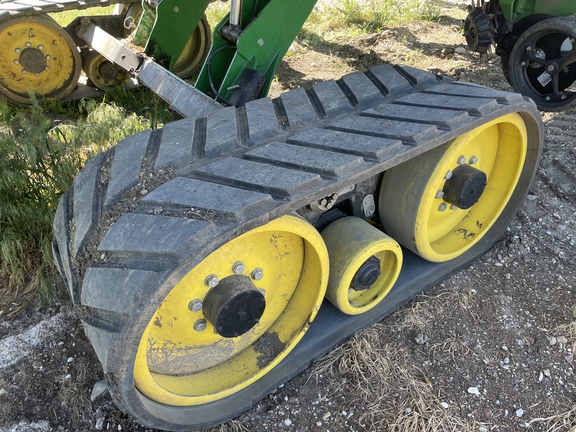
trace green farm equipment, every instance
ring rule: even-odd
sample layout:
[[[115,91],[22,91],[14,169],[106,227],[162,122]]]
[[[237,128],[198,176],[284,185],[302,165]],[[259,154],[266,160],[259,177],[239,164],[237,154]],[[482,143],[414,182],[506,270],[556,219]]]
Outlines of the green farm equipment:
[[[533,99],[541,110],[548,111],[564,110],[576,101],[576,89],[574,85],[576,78],[576,17],[576,3],[569,0],[496,0],[486,1],[480,0],[476,3],[472,2],[465,25],[465,34],[469,47],[476,52],[485,53],[493,46],[497,47],[495,53],[500,56],[503,73],[507,80],[515,90]]]
[[[497,240],[521,204],[536,171],[542,146],[542,121],[535,105],[526,97],[444,78],[413,68],[386,64],[300,89],[291,90],[274,99],[265,98],[277,67],[317,0],[230,0],[230,13],[214,30],[210,49],[203,19],[209,0],[167,0],[122,5],[113,16],[80,18],[63,30],[44,14],[55,9],[89,7],[90,1],[15,0],[2,2],[0,79],[4,95],[14,102],[27,103],[27,88],[49,97],[71,97],[76,88],[81,59],[90,82],[107,84],[103,78],[129,76],[152,88],[182,114],[183,119],[130,137],[89,161],[61,200],[55,214],[53,251],[56,263],[100,362],[114,403],[147,426],[169,430],[189,430],[213,425],[239,415],[360,329],[373,325],[419,293],[481,256]],[[177,71],[191,69],[196,60],[202,64],[195,87],[182,80]],[[126,29],[134,45],[122,42]]]

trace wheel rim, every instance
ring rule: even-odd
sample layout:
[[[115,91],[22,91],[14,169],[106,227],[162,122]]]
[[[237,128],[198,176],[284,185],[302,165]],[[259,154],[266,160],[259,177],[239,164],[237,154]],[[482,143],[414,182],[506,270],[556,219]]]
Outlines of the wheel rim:
[[[264,226],[248,232],[219,248],[183,277],[164,300],[149,322],[139,344],[134,369],[134,380],[139,391],[152,400],[169,405],[186,406],[202,404],[221,399],[246,387],[268,372],[284,358],[302,337],[318,311],[325,293],[328,275],[328,255],[321,237],[311,225],[296,217],[285,216]],[[266,304],[265,309],[252,327],[236,337],[224,337],[216,333],[204,303],[218,304],[209,299],[207,292],[213,293],[219,286],[231,280],[235,283],[239,277],[253,287],[252,298],[262,295]]]
[[[574,41],[576,34],[574,27],[576,21],[563,18],[556,18],[543,21],[527,29],[513,47],[508,64],[508,77],[511,84],[517,91],[532,98],[540,109],[551,111],[562,109],[576,101],[576,89],[572,86],[576,80],[576,45]]]
[[[16,103],[25,104],[30,102],[29,92],[33,91],[39,95],[56,99],[61,99],[68,95],[76,86],[80,73],[80,55],[74,42],[67,32],[51,19],[44,16],[17,17],[0,24],[0,92]]]
[[[88,79],[98,88],[102,90],[109,90],[126,84],[127,78],[128,76],[126,71],[108,60],[96,51],[91,51],[86,57],[83,64],[83,68]]]
[[[380,198],[380,211],[385,231],[399,242],[427,260],[435,262],[448,261],[461,255],[481,240],[500,216],[513,194],[521,174],[527,151],[527,132],[523,121],[519,114],[510,114],[479,127],[447,144],[390,170],[384,176]],[[477,202],[464,204],[465,196],[461,202],[455,201],[452,188],[454,180],[466,179],[466,173],[462,174],[461,169],[472,171],[472,178],[479,178],[483,172],[487,185],[473,190],[467,185],[456,188],[456,196],[471,195]],[[406,173],[411,173],[414,179],[407,179]],[[398,196],[404,198],[398,204]]]
[[[172,72],[181,78],[188,78],[198,66],[203,62],[207,55],[210,47],[211,36],[210,27],[206,17],[203,16],[195,30],[185,46],[181,54],[174,65]]]
[[[327,246],[330,259],[330,269],[328,285],[326,295],[327,299],[342,312],[351,315],[356,315],[366,312],[379,304],[391,290],[399,275],[402,265],[402,251],[397,242],[362,219],[355,217],[344,217],[332,223],[326,228],[321,233]]]

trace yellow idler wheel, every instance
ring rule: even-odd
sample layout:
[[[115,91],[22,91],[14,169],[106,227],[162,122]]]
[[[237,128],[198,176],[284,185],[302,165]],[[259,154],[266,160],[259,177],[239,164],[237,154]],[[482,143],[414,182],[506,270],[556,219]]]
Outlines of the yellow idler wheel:
[[[29,104],[31,90],[38,95],[58,100],[68,95],[76,86],[81,70],[81,61],[78,49],[69,34],[52,19],[44,15],[23,16],[7,20],[0,23],[0,92],[11,101],[20,104]]]
[[[184,48],[177,60],[172,70],[173,73],[181,78],[187,78],[203,63],[207,55],[211,45],[211,33],[210,26],[205,15],[203,16]]]
[[[110,61],[96,51],[90,51],[86,56],[83,63],[83,69],[88,79],[98,88],[105,91],[127,84],[128,75],[124,69]]]
[[[154,401],[171,406],[191,406],[212,402],[239,391],[262,377],[279,363],[295,346],[305,333],[320,307],[325,294],[328,277],[328,254],[321,236],[310,224],[294,216],[284,216],[238,237],[213,252],[181,279],[166,297],[149,322],[139,345],[134,366],[134,378],[136,386],[141,393]]]
[[[355,315],[363,313],[373,308],[381,302],[393,286],[399,276],[402,265],[402,250],[397,242],[367,222],[357,217],[344,217],[334,222],[322,231],[322,236],[327,246],[330,260],[330,270],[329,279],[326,295],[327,299],[341,311],[350,315]]]
[[[523,168],[527,152],[527,134],[525,125],[520,115],[513,113],[487,123],[457,138],[449,143],[408,161],[386,172],[383,179],[379,203],[380,215],[385,231],[403,245],[427,260],[434,262],[448,261],[464,253],[485,236],[501,214],[514,193]]]

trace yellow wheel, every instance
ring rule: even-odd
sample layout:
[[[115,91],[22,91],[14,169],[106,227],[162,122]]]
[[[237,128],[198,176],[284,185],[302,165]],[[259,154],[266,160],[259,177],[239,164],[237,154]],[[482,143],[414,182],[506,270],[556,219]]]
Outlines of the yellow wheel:
[[[106,58],[96,51],[90,51],[86,56],[83,63],[83,68],[88,79],[98,88],[105,91],[127,84],[128,74],[124,69],[106,59]]]
[[[354,217],[344,217],[334,222],[321,232],[327,247],[330,259],[330,267],[329,280],[326,295],[328,300],[344,313],[351,315],[355,315],[366,312],[380,303],[385,297],[393,286],[399,276],[402,265],[402,251],[397,242],[364,220]]]
[[[178,58],[173,68],[172,72],[182,78],[188,78],[204,61],[210,48],[211,42],[211,31],[206,16],[203,16],[195,30],[185,46],[184,49]]]
[[[24,16],[4,21],[0,25],[0,93],[4,94],[9,100],[18,104],[30,104],[30,97],[29,92],[33,91],[38,95],[54,99],[61,99],[68,95],[76,86],[81,70],[80,54],[70,35],[53,20],[46,16]]]
[[[305,333],[321,305],[325,292],[328,275],[328,255],[320,234],[307,222],[292,216],[285,216],[238,237],[216,250],[179,280],[157,309],[144,331],[137,351],[134,369],[134,379],[137,389],[145,396],[155,402],[172,406],[193,406],[219,400],[246,387],[271,370],[290,352]]]
[[[509,114],[479,127],[459,137],[447,144],[408,161],[386,172],[382,184],[379,203],[380,214],[385,231],[403,245],[427,260],[435,262],[443,262],[458,257],[480,241],[500,216],[513,195],[522,172],[527,152],[527,134],[524,122],[519,114]]]
[[[211,28],[205,15],[204,15],[176,61],[171,71],[180,78],[188,78],[204,61],[208,54],[211,44]],[[125,30],[125,36],[128,37],[135,31],[142,14],[142,7],[140,3],[134,3],[123,9],[125,12],[125,20],[124,24]]]

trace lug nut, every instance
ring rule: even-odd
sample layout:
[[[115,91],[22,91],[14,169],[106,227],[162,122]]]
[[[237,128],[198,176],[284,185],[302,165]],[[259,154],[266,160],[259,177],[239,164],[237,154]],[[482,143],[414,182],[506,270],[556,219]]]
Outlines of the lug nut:
[[[452,171],[448,171],[445,176],[446,181],[447,180],[451,179],[453,174]]]
[[[195,299],[190,302],[188,306],[189,310],[190,310],[193,312],[198,312],[202,310],[203,304],[201,300],[199,299]]]
[[[454,205],[450,205],[450,210],[457,210],[458,208],[458,207]]]
[[[478,157],[474,156],[471,156],[468,162],[470,166],[471,165],[475,165],[478,161]]]
[[[43,50],[44,48],[44,46],[43,45],[39,45],[38,48],[39,50]]]
[[[198,332],[204,332],[202,331],[206,330],[207,324],[205,319],[201,319],[197,321],[196,321],[194,325],[194,330]]]
[[[255,268],[251,273],[252,280],[253,279],[258,281],[261,280],[264,276],[263,270],[260,268]]]
[[[27,47],[31,47],[31,43],[30,42],[26,42],[25,45]]]
[[[436,199],[442,199],[444,196],[444,192],[442,190],[438,190],[435,196]]]
[[[242,274],[245,270],[245,266],[243,262],[239,261],[235,263],[234,263],[232,267],[232,271],[236,274]]]
[[[18,59],[15,59],[14,62],[14,64],[18,65],[20,63]]]
[[[217,286],[219,282],[219,281],[218,277],[214,274],[211,274],[205,278],[205,285],[210,286],[208,287],[213,288]]]
[[[461,165],[466,164],[467,160],[467,158],[463,155],[462,155],[458,157],[457,161],[458,165]]]
[[[441,213],[442,212],[446,211],[447,207],[446,203],[442,202],[439,206],[438,209]]]
[[[16,48],[15,51],[15,52],[19,54],[21,51],[21,49],[20,48]]]

